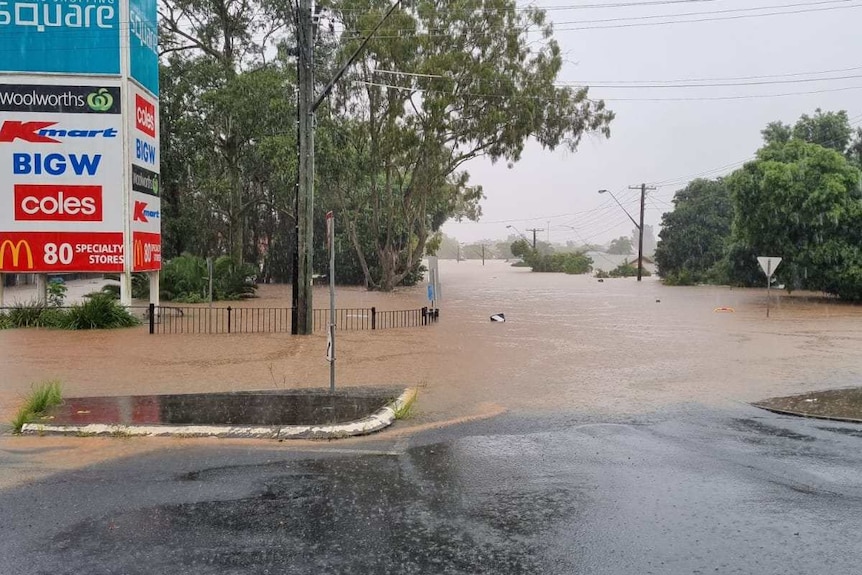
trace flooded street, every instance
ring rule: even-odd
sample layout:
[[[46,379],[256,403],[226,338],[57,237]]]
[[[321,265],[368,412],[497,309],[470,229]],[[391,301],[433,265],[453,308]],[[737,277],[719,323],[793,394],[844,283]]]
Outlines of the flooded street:
[[[712,404],[752,401],[772,396],[859,384],[862,364],[862,308],[774,291],[771,318],[765,318],[765,291],[707,287],[665,287],[654,278],[598,281],[592,277],[534,273],[502,262],[442,261],[441,322],[430,327],[339,333],[338,385],[417,385],[421,388],[417,423],[425,423],[482,412],[491,404],[514,410],[576,409],[610,414],[639,413],[684,402]],[[320,387],[329,384],[324,335],[300,338],[287,334],[149,335],[144,327],[117,331],[73,332],[28,329],[0,331],[0,416],[8,418],[21,395],[35,382],[50,378],[60,379],[66,396],[193,392]],[[417,308],[426,305],[424,285],[390,294],[370,293],[357,288],[340,288],[337,307],[376,307],[380,310]],[[263,285],[259,298],[239,303],[243,306],[274,307],[289,305],[290,287]],[[325,307],[326,291],[318,288],[314,307]],[[490,323],[489,315],[503,312],[507,323]]]
[[[643,282],[533,273],[498,262],[441,262],[443,293],[441,323],[421,328],[342,333],[339,342],[339,385],[420,385],[417,415],[380,434],[331,442],[164,438],[0,436],[0,506],[12,520],[0,524],[0,571],[65,574],[390,573],[475,575],[760,573],[852,573],[862,559],[856,540],[860,528],[859,425],[776,415],[743,403],[773,396],[859,384],[862,308],[797,296],[777,296],[768,320],[762,290],[666,287],[651,278]],[[142,329],[90,333],[29,330],[0,331],[4,410],[36,380],[60,377],[67,395],[249,390],[326,385],[325,337],[300,338],[287,335],[149,335]],[[339,305],[397,309],[424,306],[422,286],[390,295],[343,289]],[[260,298],[242,305],[283,305],[288,289],[263,285]],[[505,313],[506,323],[490,322],[493,313]]]

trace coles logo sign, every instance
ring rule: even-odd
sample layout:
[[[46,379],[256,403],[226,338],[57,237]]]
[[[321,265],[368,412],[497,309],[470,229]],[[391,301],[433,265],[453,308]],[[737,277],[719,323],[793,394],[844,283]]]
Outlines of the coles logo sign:
[[[155,106],[140,95],[136,94],[135,101],[135,120],[137,129],[152,138],[156,138],[156,129]]]
[[[15,204],[15,220],[20,221],[102,221],[102,186],[67,185],[15,184],[14,188]]]

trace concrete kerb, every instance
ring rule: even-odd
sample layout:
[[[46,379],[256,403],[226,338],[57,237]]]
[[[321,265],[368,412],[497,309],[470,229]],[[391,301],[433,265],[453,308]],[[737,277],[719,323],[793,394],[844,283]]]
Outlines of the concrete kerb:
[[[366,417],[349,423],[325,425],[254,426],[200,425],[114,425],[98,424],[76,425],[54,425],[42,423],[28,423],[23,425],[21,434],[33,434],[37,435],[54,434],[88,436],[152,436],[247,438],[270,439],[280,440],[287,439],[336,439],[371,434],[392,425],[396,418],[396,414],[414,401],[417,393],[416,388],[408,388],[389,405]]]

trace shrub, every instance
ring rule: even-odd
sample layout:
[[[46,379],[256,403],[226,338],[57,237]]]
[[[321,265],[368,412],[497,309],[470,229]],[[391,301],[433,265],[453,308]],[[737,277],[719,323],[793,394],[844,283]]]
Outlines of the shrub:
[[[690,286],[698,283],[698,279],[692,272],[685,268],[682,268],[676,272],[668,273],[663,279],[663,283],[670,286]]]
[[[165,300],[189,303],[199,303],[208,301],[209,291],[209,276],[206,259],[188,254],[184,254],[167,262],[163,267],[161,277],[160,295]],[[238,265],[228,256],[222,256],[215,261],[213,267],[213,300],[239,299],[253,296],[257,287],[253,281],[258,271],[256,267],[250,264]]]
[[[68,289],[63,280],[58,278],[55,278],[48,282],[47,287],[47,301],[49,306],[54,307],[60,307],[63,305]]]
[[[621,277],[635,277],[638,273],[638,267],[632,263],[625,262],[620,265],[609,273],[610,277],[618,278]],[[646,269],[642,269],[642,277],[649,277],[651,274]]]
[[[540,255],[533,252],[526,260],[534,272],[556,273],[579,274],[589,273],[592,268],[592,259],[582,253],[577,252],[569,253],[560,253]]]
[[[134,316],[125,308],[109,296],[97,294],[84,303],[75,305],[65,312],[60,327],[68,329],[109,329],[134,326],[140,324],[140,320]]]
[[[54,380],[45,382],[34,388],[21,407],[12,422],[13,430],[16,433],[20,433],[24,424],[43,414],[52,407],[58,405],[62,402],[61,386],[59,382]]]
[[[6,315],[9,323],[9,327],[41,327],[40,319],[42,314],[46,309],[45,305],[34,301],[23,303],[17,303],[10,309]]]
[[[253,281],[258,271],[256,267],[250,264],[237,265],[229,256],[222,256],[215,261],[213,269],[214,299],[227,300],[239,299],[254,296],[257,287]]]
[[[8,316],[4,313],[0,313],[0,329],[10,329],[14,326]]]

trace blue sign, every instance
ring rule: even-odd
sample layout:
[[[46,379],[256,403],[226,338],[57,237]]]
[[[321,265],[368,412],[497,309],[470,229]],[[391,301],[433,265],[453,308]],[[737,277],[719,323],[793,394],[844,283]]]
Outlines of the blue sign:
[[[433,284],[428,284],[427,287],[427,296],[429,301],[434,301],[434,288]]]
[[[116,75],[120,73],[120,59],[119,0],[80,0],[73,2],[62,0],[5,0],[0,3],[0,72],[35,72],[85,74],[111,74]]]
[[[158,39],[157,12],[157,0],[130,0],[130,75],[155,96],[159,95]]]

